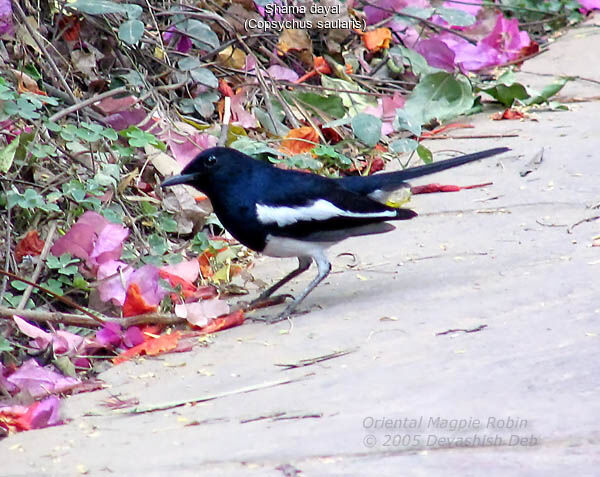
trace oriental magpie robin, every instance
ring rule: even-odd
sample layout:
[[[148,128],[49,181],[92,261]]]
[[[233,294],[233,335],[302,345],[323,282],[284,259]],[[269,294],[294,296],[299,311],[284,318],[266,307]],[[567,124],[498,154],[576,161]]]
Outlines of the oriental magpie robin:
[[[177,175],[163,181],[162,187],[188,183],[208,196],[221,223],[238,241],[252,249],[274,257],[297,257],[300,266],[260,295],[255,301],[264,300],[286,283],[308,269],[314,259],[318,269],[317,276],[295,300],[279,315],[268,321],[275,322],[289,317],[297,306],[330,272],[331,265],[324,252],[328,247],[349,237],[387,232],[396,228],[386,221],[405,220],[415,217],[417,213],[409,209],[391,207],[385,204],[390,194],[396,190],[409,186],[405,181],[506,152],[510,148],[500,147],[395,172],[384,173],[363,177],[355,176],[333,179],[305,172],[280,169],[230,148],[216,147],[204,151],[197,156]]]

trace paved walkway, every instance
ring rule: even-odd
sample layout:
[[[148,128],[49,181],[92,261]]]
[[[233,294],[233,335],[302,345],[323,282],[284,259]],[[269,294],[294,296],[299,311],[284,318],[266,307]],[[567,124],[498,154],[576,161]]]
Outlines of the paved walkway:
[[[571,104],[569,112],[538,112],[538,121],[491,121],[486,114],[475,119],[475,134],[515,134],[513,138],[429,141],[433,151],[456,150],[467,152],[507,144],[515,152],[435,176],[434,181],[464,185],[492,181],[494,186],[457,193],[414,197],[412,205],[422,215],[384,236],[358,238],[332,250],[334,274],[305,301],[311,313],[277,325],[248,324],[219,334],[210,346],[114,367],[101,376],[111,387],[102,391],[74,396],[66,401],[65,416],[73,420],[65,426],[17,434],[0,442],[2,476],[67,475],[121,476],[212,475],[289,476],[364,475],[417,476],[598,475],[600,463],[600,284],[600,248],[590,247],[600,230],[600,221],[583,223],[567,233],[568,225],[599,214],[600,192],[600,88],[597,82],[575,81],[566,86],[562,96],[597,99]],[[527,83],[543,85],[560,73],[600,80],[599,29],[589,26],[574,30],[553,45],[550,52],[526,63],[520,76]],[[112,394],[140,400],[140,407],[203,397],[217,397],[200,404],[130,416],[100,406]],[[294,262],[260,258],[255,274],[269,283],[293,267]],[[350,353],[308,366],[285,370],[279,366],[346,350]],[[523,178],[519,173],[543,146],[545,150],[542,164]],[[356,253],[358,265],[348,256],[335,256],[349,248]],[[294,286],[300,290],[311,277],[309,273]]]

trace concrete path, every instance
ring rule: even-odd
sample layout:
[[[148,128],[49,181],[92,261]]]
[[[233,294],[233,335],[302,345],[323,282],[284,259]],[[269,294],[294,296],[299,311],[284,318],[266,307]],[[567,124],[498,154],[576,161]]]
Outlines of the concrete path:
[[[476,129],[459,131],[454,134],[515,134],[513,138],[428,141],[433,151],[454,150],[466,152],[507,144],[514,152],[419,181],[465,185],[493,181],[493,186],[463,192],[414,196],[411,206],[422,215],[386,235],[353,239],[332,250],[334,273],[304,303],[312,312],[276,325],[249,324],[221,333],[206,347],[117,366],[100,376],[110,387],[106,390],[74,396],[66,400],[64,416],[73,420],[65,426],[17,434],[0,442],[1,476],[55,475],[134,476],[299,476],[454,476],[563,475],[598,476],[600,463],[600,248],[590,246],[600,233],[600,220],[583,223],[568,231],[571,224],[600,214],[600,84],[577,80],[566,87],[562,97],[597,97],[590,101],[570,104],[570,112],[537,112],[537,121],[491,121],[487,114],[475,118]],[[553,45],[550,52],[526,63],[520,76],[525,83],[544,85],[559,73],[600,80],[599,29],[590,25],[572,31]],[[217,397],[195,405],[135,415],[120,414],[101,405],[114,393],[122,399],[139,399],[140,407],[207,397]],[[295,262],[261,258],[253,272],[268,283],[283,275]],[[280,366],[343,351],[349,354],[288,370]],[[524,178],[519,173],[543,146],[543,163]],[[312,278],[313,271],[292,284],[296,292]],[[339,253],[353,250],[357,260]]]

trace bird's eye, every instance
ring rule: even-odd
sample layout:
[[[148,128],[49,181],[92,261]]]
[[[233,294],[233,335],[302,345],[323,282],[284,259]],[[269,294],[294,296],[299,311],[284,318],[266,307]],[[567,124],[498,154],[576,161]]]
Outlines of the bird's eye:
[[[217,158],[213,155],[211,155],[206,158],[206,165],[210,167],[215,165],[217,161]]]

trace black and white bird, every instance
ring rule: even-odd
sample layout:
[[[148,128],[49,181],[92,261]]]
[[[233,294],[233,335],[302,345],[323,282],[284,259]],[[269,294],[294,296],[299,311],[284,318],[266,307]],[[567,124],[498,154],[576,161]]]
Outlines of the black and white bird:
[[[215,147],[204,151],[197,156],[177,175],[163,181],[162,187],[187,183],[207,195],[220,222],[233,237],[251,249],[273,257],[298,257],[299,266],[260,295],[255,302],[266,299],[282,286],[308,269],[314,259],[318,269],[317,277],[276,317],[267,321],[275,322],[289,317],[302,300],[330,273],[331,265],[326,255],[327,248],[349,237],[387,232],[396,228],[387,221],[412,219],[417,213],[409,209],[391,207],[385,204],[389,195],[400,188],[408,187],[407,180],[426,175],[506,152],[509,148],[496,148],[395,172],[382,173],[364,177],[355,176],[333,179],[305,172],[280,169],[231,148]]]

